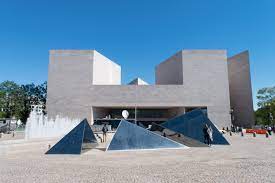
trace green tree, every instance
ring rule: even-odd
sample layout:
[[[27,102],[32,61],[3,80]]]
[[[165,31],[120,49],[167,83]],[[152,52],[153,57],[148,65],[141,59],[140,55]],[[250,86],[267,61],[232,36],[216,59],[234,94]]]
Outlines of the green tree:
[[[257,102],[258,107],[259,107],[255,113],[256,119],[257,124],[268,125],[274,125],[275,123],[275,86],[273,87],[266,87],[259,90],[257,94],[258,104]]]
[[[1,83],[0,84],[0,118],[8,118],[15,117],[25,123],[28,117],[31,110],[31,105],[41,105],[45,108],[46,104],[47,90],[47,84],[45,81],[44,83],[39,85],[31,84],[22,85],[20,86],[14,82],[10,81],[5,81]]]
[[[21,118],[21,119],[24,123],[27,119],[31,110],[31,105],[42,105],[45,110],[46,106],[47,88],[47,82],[42,83],[44,84],[37,85],[37,86],[32,83],[33,84],[29,84],[23,85],[21,86],[24,92],[24,110],[22,111]]]
[[[4,100],[5,96],[5,92],[4,92],[0,90],[0,118],[5,118],[6,114],[4,110],[5,109],[4,105],[5,107]]]
[[[271,87],[266,87],[259,90],[258,91],[257,95],[258,103],[257,102],[258,107],[263,107],[267,106],[271,104],[275,101],[275,86]]]
[[[0,89],[1,93],[0,98],[0,104],[2,113],[2,117],[9,118],[13,117],[20,118],[20,114],[22,109],[24,98],[23,100],[24,94],[24,92],[19,85],[18,86],[15,82],[9,81],[5,81],[0,84]]]
[[[32,105],[36,105],[41,104],[39,105],[44,105],[46,104],[47,84],[45,81],[43,84],[37,86],[32,83],[33,84],[22,85],[22,89],[23,89],[26,95],[27,99],[31,106]]]

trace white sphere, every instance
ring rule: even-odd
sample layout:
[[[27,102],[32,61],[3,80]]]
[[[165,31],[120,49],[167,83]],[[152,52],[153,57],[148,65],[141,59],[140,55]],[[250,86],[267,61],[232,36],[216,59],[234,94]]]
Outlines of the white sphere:
[[[126,119],[128,118],[129,114],[130,113],[126,110],[123,110],[122,113],[123,118]]]

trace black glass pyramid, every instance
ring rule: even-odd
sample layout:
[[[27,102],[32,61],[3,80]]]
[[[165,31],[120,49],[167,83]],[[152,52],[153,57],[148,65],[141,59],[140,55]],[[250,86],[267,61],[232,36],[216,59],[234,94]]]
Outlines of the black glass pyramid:
[[[48,154],[81,154],[82,149],[85,148],[86,150],[88,144],[92,144],[96,145],[97,141],[86,119],[82,121],[74,128],[67,134],[49,150],[45,153]]]
[[[122,120],[119,125],[115,134],[107,149],[107,151],[114,150],[129,150],[146,149],[150,149],[169,148],[180,148],[187,147],[174,141],[154,133],[148,130],[143,128],[124,120]]]
[[[171,130],[155,123],[152,123],[150,130],[151,131],[165,137],[184,145],[190,147],[207,147],[209,146],[201,142],[191,138],[187,137],[182,134]]]
[[[206,124],[212,128],[213,132],[213,140],[212,144],[227,145],[229,145],[228,141],[226,140],[216,127],[203,112],[202,110],[198,109],[197,109],[183,115],[176,117],[161,124],[161,126],[162,126],[171,130],[179,133],[185,136],[201,142],[202,143],[204,143],[204,137],[203,128],[205,124]]]

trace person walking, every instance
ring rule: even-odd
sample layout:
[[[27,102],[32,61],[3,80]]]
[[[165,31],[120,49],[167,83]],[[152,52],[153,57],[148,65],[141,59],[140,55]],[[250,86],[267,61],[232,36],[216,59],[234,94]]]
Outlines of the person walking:
[[[106,142],[107,134],[108,129],[106,124],[105,123],[102,129],[103,135],[103,142]]]
[[[273,134],[271,134],[272,130],[271,126],[270,125],[269,127],[268,125],[267,130],[270,136],[271,135]]]
[[[211,146],[213,141],[213,131],[211,127],[212,126],[208,126],[207,132],[208,136],[208,145]]]
[[[208,135],[208,131],[207,133],[208,127],[209,126],[205,123],[203,128],[204,142],[206,145],[208,142],[208,138],[209,140]]]

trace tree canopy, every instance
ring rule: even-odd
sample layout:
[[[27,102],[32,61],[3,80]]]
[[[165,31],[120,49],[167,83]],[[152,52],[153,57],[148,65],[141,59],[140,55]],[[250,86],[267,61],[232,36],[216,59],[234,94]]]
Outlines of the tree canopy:
[[[268,105],[269,105],[275,101],[275,86],[273,87],[266,87],[259,90],[257,94],[258,104],[257,102],[258,107],[264,107]]]
[[[257,124],[266,125],[274,125],[275,123],[275,118],[274,120],[275,114],[275,86],[271,87],[266,87],[259,90],[257,94],[258,104],[257,102],[258,107],[259,107],[255,113],[256,119]]]
[[[20,85],[19,85],[12,81],[5,81],[1,83],[0,84],[0,118],[9,118],[16,117],[14,118],[19,119],[23,122],[26,122],[27,119],[31,110],[31,105],[36,105],[40,104],[44,106],[44,109],[46,103],[47,83],[45,82],[39,85],[32,84]]]

